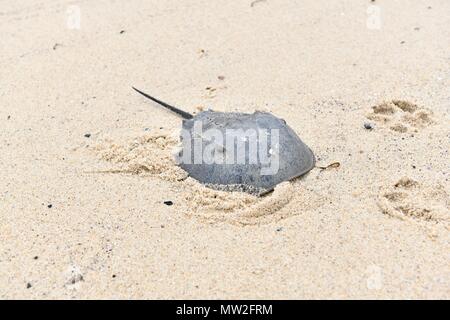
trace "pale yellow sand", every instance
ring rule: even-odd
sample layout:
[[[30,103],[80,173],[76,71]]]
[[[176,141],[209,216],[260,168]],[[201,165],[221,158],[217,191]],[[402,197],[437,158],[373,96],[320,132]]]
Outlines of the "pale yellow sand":
[[[0,1],[0,298],[450,298],[449,220],[450,106],[450,2],[446,0],[308,1],[269,0],[263,1],[105,1]],[[171,156],[181,119],[132,92],[131,84],[193,112],[209,106],[219,111],[269,111],[284,119],[316,153],[319,167],[339,163],[326,169],[313,169],[306,177],[279,185],[274,192],[262,199],[236,192],[229,193],[205,189],[173,164]],[[366,122],[374,125],[372,130],[363,129]]]

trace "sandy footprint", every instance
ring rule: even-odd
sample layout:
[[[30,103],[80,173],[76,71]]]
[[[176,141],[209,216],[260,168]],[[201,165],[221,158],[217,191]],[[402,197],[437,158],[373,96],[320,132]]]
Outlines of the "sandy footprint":
[[[215,190],[206,187],[189,177],[186,172],[176,165],[173,155],[178,149],[179,143],[178,138],[168,133],[161,132],[156,134],[148,134],[123,143],[108,141],[95,146],[93,150],[99,158],[111,164],[112,168],[98,171],[104,173],[124,173],[156,177],[177,184],[186,193],[184,206],[186,215],[208,223],[226,222],[239,225],[253,225],[277,221],[297,214],[306,212],[318,207],[322,202],[319,195],[295,182],[286,182],[277,186],[274,191],[263,197],[259,197],[242,192],[234,192]]]
[[[317,208],[324,203],[323,199],[319,195],[312,191],[293,182],[285,182],[278,185],[272,193],[263,197],[257,197],[245,193],[235,192],[227,192],[209,189],[199,185],[195,189],[186,199],[192,208],[188,211],[188,215],[208,223],[226,222],[237,225],[257,225],[271,223],[296,215],[305,213]]]
[[[450,198],[448,193],[442,185],[426,185],[406,177],[403,177],[392,186],[385,188],[381,188],[378,204],[382,212],[387,215],[404,220],[412,220],[418,222],[423,222],[437,224],[439,223],[446,224],[450,221]]]
[[[425,127],[433,123],[432,116],[432,112],[428,110],[410,102],[401,100],[391,100],[393,101],[384,102],[378,105],[372,107],[372,111],[366,117],[370,120],[380,123],[381,125],[389,127],[393,131],[401,133],[412,132],[417,132],[417,130]]]

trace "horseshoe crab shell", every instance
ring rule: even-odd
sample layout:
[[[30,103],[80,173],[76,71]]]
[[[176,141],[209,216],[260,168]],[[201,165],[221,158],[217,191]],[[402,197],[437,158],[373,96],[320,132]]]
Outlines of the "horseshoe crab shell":
[[[238,190],[260,195],[272,190],[278,184],[300,176],[311,170],[315,165],[315,158],[313,152],[283,120],[269,113],[256,111],[252,114],[242,113],[227,113],[211,111],[204,111],[194,116],[179,109],[169,105],[135,89],[140,93],[183,117],[181,136],[182,149],[176,157],[178,165],[187,172],[193,178],[211,188],[232,191]]]

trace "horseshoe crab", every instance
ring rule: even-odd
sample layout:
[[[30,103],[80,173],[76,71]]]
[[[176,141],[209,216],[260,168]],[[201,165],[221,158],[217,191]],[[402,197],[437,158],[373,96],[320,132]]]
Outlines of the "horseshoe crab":
[[[234,112],[226,113],[209,110],[203,111],[194,116],[182,110],[157,99],[133,87],[138,93],[170,110],[183,118],[181,133],[181,150],[176,156],[177,164],[193,178],[205,185],[215,189],[231,191],[242,191],[257,195],[261,195],[270,191],[278,184],[300,176],[311,170],[315,165],[315,157],[311,150],[283,120],[269,113],[257,111],[251,114]]]

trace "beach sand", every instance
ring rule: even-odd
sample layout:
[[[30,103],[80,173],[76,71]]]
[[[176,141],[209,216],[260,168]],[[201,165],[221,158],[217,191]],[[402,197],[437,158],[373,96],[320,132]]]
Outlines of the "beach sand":
[[[26,1],[0,1],[0,154],[0,297],[4,299],[137,298],[313,299],[320,298],[450,298],[450,185],[449,181],[450,145],[450,2],[446,0],[308,1],[269,0],[261,1],[143,1],[82,1],[30,0]],[[171,156],[181,124],[180,118],[133,92],[132,85],[192,113],[208,107],[218,111],[268,111],[285,120],[316,155],[317,165],[328,169],[316,168],[299,179],[279,185],[272,194],[259,198],[245,193],[216,191],[198,184],[175,165]]]

